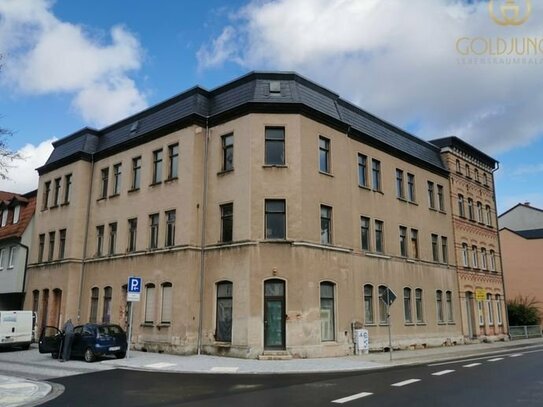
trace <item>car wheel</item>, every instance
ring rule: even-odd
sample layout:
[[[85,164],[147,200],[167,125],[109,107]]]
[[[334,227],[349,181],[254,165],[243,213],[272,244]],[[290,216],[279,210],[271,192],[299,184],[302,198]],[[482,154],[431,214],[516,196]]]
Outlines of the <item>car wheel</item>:
[[[52,353],[51,354],[52,358],[54,359],[58,359],[59,355],[59,353],[54,352]]]
[[[117,359],[121,359],[125,358],[126,354],[126,352],[118,352],[114,354]]]
[[[87,348],[85,351],[84,356],[85,361],[89,363],[93,362],[96,360],[96,356],[93,352],[91,348]]]

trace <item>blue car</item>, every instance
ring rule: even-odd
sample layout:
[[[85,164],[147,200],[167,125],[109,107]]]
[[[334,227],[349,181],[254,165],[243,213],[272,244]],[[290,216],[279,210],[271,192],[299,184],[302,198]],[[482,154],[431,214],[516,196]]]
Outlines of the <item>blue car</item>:
[[[113,355],[118,358],[124,358],[127,350],[127,337],[125,332],[120,326],[112,324],[95,324],[90,323],[74,327],[74,333],[72,345],[71,356],[76,356],[83,357],[86,362],[91,362],[95,361],[97,357],[105,355]],[[62,341],[64,337],[64,332],[55,327],[47,326],[42,329],[39,341],[39,353],[51,353],[53,358],[57,358],[61,352]]]

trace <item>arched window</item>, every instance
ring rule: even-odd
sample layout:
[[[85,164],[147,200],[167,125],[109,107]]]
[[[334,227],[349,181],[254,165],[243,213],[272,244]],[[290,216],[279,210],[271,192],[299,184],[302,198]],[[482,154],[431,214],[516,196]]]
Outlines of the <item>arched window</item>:
[[[447,321],[450,322],[454,322],[453,307],[452,296],[452,292],[450,291],[446,291],[446,295],[447,315]]]
[[[481,266],[482,270],[487,270],[487,253],[485,248],[481,248]]]
[[[463,243],[462,246],[462,252],[463,266],[465,267],[469,267],[469,255],[468,250],[469,252],[468,245],[465,243]]]
[[[465,164],[465,173],[466,177],[471,178],[471,174],[469,165],[467,164]]]
[[[460,174],[461,174],[461,165],[460,160],[457,159],[456,162],[456,172]]]
[[[39,305],[39,290],[34,290],[33,293],[32,307],[32,311],[37,314]]]
[[[382,285],[378,287],[378,292],[379,298],[378,302],[379,306],[379,323],[382,324],[387,324],[388,322],[388,318],[387,307],[385,303],[382,299],[385,294],[387,287]]]
[[[144,323],[154,323],[155,307],[155,293],[156,289],[154,284],[151,283],[146,285],[145,305]]]
[[[481,202],[477,202],[477,215],[478,219],[477,219],[479,223],[484,223],[484,217],[483,210],[483,206]]]
[[[112,291],[112,287],[108,286],[104,288],[103,309],[102,323],[109,323],[111,320],[111,311]]]
[[[460,217],[465,217],[465,210],[464,199],[463,195],[459,194],[458,197],[458,208],[459,212],[458,212]]]
[[[495,297],[497,309],[497,319],[498,325],[503,325],[502,303],[501,297],[498,293]]]
[[[161,323],[167,324],[171,323],[172,317],[172,308],[173,302],[172,289],[172,285],[170,282],[166,282],[161,285],[162,291],[161,317]]]
[[[475,220],[474,205],[473,200],[472,198],[468,198],[468,215],[470,220]]]
[[[215,337],[217,341],[226,342],[231,342],[232,331],[233,299],[233,284],[228,281],[225,281],[217,283],[217,298],[216,321],[216,332]]]
[[[488,293],[486,298],[488,315],[488,323],[489,325],[493,325],[494,324],[493,311],[493,304],[492,295],[489,293]]]
[[[423,290],[419,288],[418,287],[415,291],[415,303],[416,317],[417,323],[422,323],[424,322],[423,301]]]
[[[406,323],[411,323],[413,322],[412,313],[412,302],[411,289],[407,287],[403,289],[404,299],[404,319]]]
[[[486,205],[486,224],[490,227],[492,227],[492,214],[491,207],[488,205]]]
[[[90,312],[89,318],[89,322],[94,323],[98,322],[97,321],[98,308],[99,292],[99,288],[94,286],[91,290]]]
[[[438,323],[443,323],[444,321],[443,299],[443,293],[441,290],[437,290],[436,293],[436,301],[437,317]]]
[[[364,303],[365,323],[366,325],[375,323],[374,315],[373,296],[373,286],[370,284],[365,284],[364,287]]]
[[[334,293],[335,285],[330,282],[324,282],[320,284],[320,303],[321,325],[321,341],[335,341],[335,319],[334,315],[335,311],[334,304]]]
[[[472,262],[473,268],[478,268],[478,250],[477,246],[473,245],[472,248]]]
[[[479,176],[479,172],[478,169],[475,169],[474,172],[475,180],[476,182],[480,182]]]
[[[494,250],[490,250],[490,270],[494,272],[495,270],[496,272],[496,263],[495,254]]]

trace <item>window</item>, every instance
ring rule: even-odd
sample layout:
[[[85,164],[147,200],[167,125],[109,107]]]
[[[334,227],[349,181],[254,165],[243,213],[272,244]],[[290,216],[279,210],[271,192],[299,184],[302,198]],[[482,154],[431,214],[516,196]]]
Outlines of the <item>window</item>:
[[[265,239],[286,239],[286,220],[285,209],[286,207],[285,200],[265,200]]]
[[[103,252],[104,234],[104,227],[104,225],[97,226],[96,231],[97,238],[96,242],[96,256],[102,256]]]
[[[3,270],[4,268],[4,257],[5,249],[0,249],[0,270]]]
[[[366,187],[368,186],[367,167],[367,159],[366,155],[358,154],[358,181],[360,186]]]
[[[49,233],[49,246],[48,257],[48,261],[53,261],[55,242],[55,235],[56,233],[54,231]]]
[[[133,218],[128,220],[129,228],[128,250],[128,252],[132,252],[136,251],[137,247],[137,218]]]
[[[155,285],[151,283],[145,286],[145,306],[144,319],[144,323],[154,323],[155,305]]]
[[[158,214],[153,214],[149,216],[150,228],[150,234],[149,247],[150,249],[154,249],[158,247],[159,225],[159,214],[157,213]]]
[[[172,210],[165,213],[166,217],[166,247],[170,247],[175,246],[176,221],[176,210]]]
[[[398,198],[405,198],[404,185],[404,173],[402,170],[396,169],[396,193]]]
[[[112,291],[112,287],[109,286],[104,288],[103,309],[102,318],[102,322],[105,323],[109,323],[111,320],[111,311]]]
[[[91,298],[90,309],[89,322],[92,323],[96,323],[97,321],[98,311],[99,289],[100,288],[94,287],[91,291]]]
[[[224,342],[231,342],[232,335],[233,307],[233,284],[230,282],[219,282],[217,285],[217,298],[216,321],[216,330],[215,337],[217,341]]]
[[[492,227],[492,214],[491,207],[488,205],[486,205],[486,224],[490,227]]]
[[[488,178],[486,173],[483,173],[483,184],[486,186],[488,186]]]
[[[285,165],[285,127],[265,127],[265,165]]]
[[[116,252],[116,248],[117,228],[117,224],[116,222],[114,223],[110,223],[109,226],[109,241],[108,254],[113,256]]]
[[[320,304],[321,326],[321,341],[335,341],[335,329],[334,306],[334,283],[325,282],[320,284]]]
[[[435,202],[434,187],[434,183],[430,181],[429,180],[427,184],[428,186],[428,198],[429,206],[431,209],[435,209]]]
[[[409,288],[404,288],[404,317],[405,323],[411,323],[413,322],[412,313],[412,306],[411,289]]]
[[[374,324],[374,319],[373,296],[373,286],[367,283],[364,287],[364,305],[365,321],[365,325]]]
[[[477,301],[478,315],[479,322],[479,326],[484,326],[484,322],[483,307],[483,301]]]
[[[121,186],[122,178],[121,180],[122,170],[122,163],[121,165],[120,163],[113,166],[113,195],[117,195],[120,194],[121,190]]]
[[[487,253],[485,248],[481,248],[481,266],[482,270],[487,270]]]
[[[153,173],[152,184],[156,184],[161,182],[162,178],[162,169],[163,153],[162,149],[153,152]]]
[[[221,231],[220,242],[231,242],[233,239],[233,203],[227,203],[229,204],[220,205],[221,217]]]
[[[471,178],[471,174],[469,165],[467,164],[465,164],[465,173],[466,177]]]
[[[373,179],[372,180],[373,184],[372,186],[374,191],[381,191],[381,165],[380,161],[373,159],[372,160],[372,175]]]
[[[234,138],[233,134],[229,134],[222,137],[222,171],[228,171],[233,170],[234,146]]]
[[[474,171],[475,181],[479,183],[480,183],[479,174],[479,173],[478,169],[475,169]]]
[[[10,209],[6,208],[2,211],[1,227],[2,227],[6,226],[7,222],[7,221],[9,210]]]
[[[366,217],[361,217],[361,246],[362,250],[370,251],[370,219]]]
[[[400,252],[400,256],[405,257],[407,257],[407,228],[400,225],[399,230],[399,236]]]
[[[384,231],[384,223],[381,221],[375,220],[375,251],[378,253],[383,253],[384,251],[384,241],[383,237]]]
[[[44,183],[45,187],[42,198],[43,199],[42,206],[42,210],[46,210],[48,207],[48,202],[50,193],[51,183],[50,181]]]
[[[172,292],[173,288],[171,283],[167,282],[162,284],[162,295],[161,318],[161,323],[166,324],[171,323],[172,319],[172,311],[173,299]]]
[[[319,169],[321,172],[330,173],[330,140],[324,137],[320,136],[319,139]]]
[[[60,203],[60,196],[61,182],[61,178],[56,178],[54,181],[54,200],[53,204],[54,206],[58,206]]]
[[[59,231],[59,249],[58,258],[60,259],[64,259],[65,255],[66,237],[66,229],[63,229]]]
[[[492,296],[489,292],[486,297],[487,308],[488,322],[489,325],[493,325],[494,323],[493,318],[493,311]]]
[[[465,216],[465,212],[464,199],[463,195],[459,194],[458,197],[458,202],[459,216],[464,218]]]
[[[436,293],[436,297],[437,317],[438,323],[443,323],[444,321],[444,316],[442,292],[441,290],[437,290]]]
[[[453,307],[452,296],[452,292],[447,290],[446,295],[447,315],[447,321],[450,323],[454,322]]]
[[[468,250],[469,252],[468,245],[465,243],[463,243],[462,246],[462,250],[463,266],[465,267],[469,267],[469,257]]]
[[[321,228],[320,239],[322,244],[332,244],[332,208],[321,204],[320,214],[321,222]]]
[[[461,165],[460,160],[457,159],[456,162],[456,172],[460,174],[461,174]]]
[[[412,174],[407,173],[408,189],[408,200],[412,202],[415,202],[416,198],[415,187],[415,176]]]
[[[109,173],[109,168],[105,168],[101,170],[101,193],[100,198],[107,198],[108,191]]]
[[[437,192],[439,209],[440,211],[445,212],[445,207],[444,190],[443,186],[439,185],[437,185]]]
[[[131,189],[133,190],[137,190],[140,188],[141,182],[141,169],[142,161],[141,157],[137,157],[132,159],[132,182]]]
[[[19,222],[20,218],[20,211],[21,207],[20,205],[16,205],[14,208],[13,217],[13,224],[17,224]]]
[[[178,178],[179,156],[179,144],[175,144],[168,147],[169,162],[168,175],[168,179],[174,179]]]
[[[65,176],[65,180],[64,197],[64,203],[67,204],[70,202],[71,196],[72,179],[72,175],[70,174],[69,174]]]
[[[495,270],[496,272],[496,263],[495,254],[494,250],[490,250],[490,270],[494,272]]]
[[[496,299],[497,313],[497,319],[498,325],[502,325],[503,323],[503,318],[501,297],[498,293],[495,298]]]
[[[478,268],[478,250],[476,245],[472,246],[472,260],[473,268]]]
[[[469,219],[472,221],[476,220],[475,219],[474,209],[473,200],[470,198],[468,198],[468,211]]]
[[[416,314],[416,319],[417,323],[424,323],[423,304],[423,294],[422,289],[419,288],[415,290],[415,302],[416,308],[415,306]]]
[[[34,290],[33,292],[32,307],[32,311],[37,314],[39,306],[39,290]]]
[[[483,207],[481,202],[477,202],[477,208],[478,222],[483,223],[484,223]]]
[[[442,236],[441,238],[442,254],[442,262],[446,264],[448,263],[448,241],[447,237]]]
[[[44,262],[43,261],[44,257],[45,243],[45,234],[40,234],[39,237],[38,257],[38,263]]]
[[[387,304],[383,301],[383,297],[386,291],[387,287],[382,285],[378,287],[379,302],[378,300],[379,306],[379,320],[380,324],[387,324],[388,322],[388,308]]]
[[[432,247],[432,257],[434,262],[439,262],[439,258],[438,239],[438,235],[434,234],[431,235]]]
[[[10,247],[8,263],[8,269],[10,269],[14,268],[15,264],[16,254],[17,250],[17,246],[14,246]]]
[[[418,234],[418,230],[414,229],[411,229],[411,253],[414,258],[418,259],[419,257],[419,253]]]

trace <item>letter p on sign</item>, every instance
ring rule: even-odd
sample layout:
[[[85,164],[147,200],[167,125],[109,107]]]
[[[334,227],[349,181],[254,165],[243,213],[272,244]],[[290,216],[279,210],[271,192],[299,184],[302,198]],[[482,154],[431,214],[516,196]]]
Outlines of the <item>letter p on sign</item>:
[[[140,277],[129,277],[128,282],[127,297],[127,301],[132,302],[136,302],[140,301],[141,287],[142,286]]]

